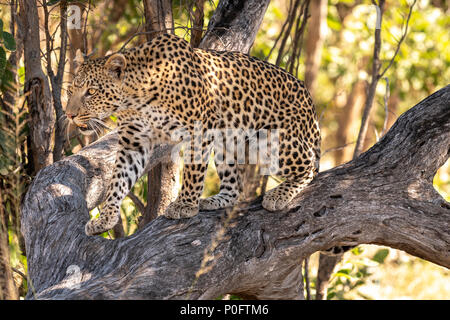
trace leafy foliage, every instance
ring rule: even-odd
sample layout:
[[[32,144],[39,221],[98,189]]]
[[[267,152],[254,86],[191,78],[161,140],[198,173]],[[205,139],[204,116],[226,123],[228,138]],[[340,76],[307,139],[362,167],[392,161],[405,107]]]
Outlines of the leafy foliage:
[[[14,75],[11,64],[8,62],[8,58],[16,49],[16,45],[15,40],[9,32],[2,31],[4,21],[0,19],[0,88],[1,90],[0,99],[0,176],[1,202],[7,219],[10,249],[11,263],[12,267],[18,267],[26,273],[26,258],[23,254],[23,243],[22,236],[20,232],[20,206],[22,197],[30,180],[25,170],[26,158],[26,139],[28,135],[27,116],[28,111],[24,106],[24,101],[25,97],[17,97],[18,87],[14,80]],[[20,292],[23,294],[27,289],[27,280],[21,279]]]
[[[6,80],[8,79],[7,68],[7,51],[14,51],[16,50],[16,46],[14,38],[10,33],[6,31],[2,31],[3,27],[3,20],[0,19],[0,83],[2,83]]]

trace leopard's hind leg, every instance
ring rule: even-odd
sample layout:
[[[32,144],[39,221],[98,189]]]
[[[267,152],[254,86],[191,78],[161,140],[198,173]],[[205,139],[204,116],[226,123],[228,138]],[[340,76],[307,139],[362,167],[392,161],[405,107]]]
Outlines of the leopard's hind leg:
[[[184,158],[185,162],[183,170],[183,177],[182,188],[176,200],[168,206],[164,214],[165,217],[172,219],[190,218],[198,214],[200,197],[202,193],[204,185],[204,177],[205,177],[208,165],[208,160],[211,149],[210,143],[202,142],[201,146],[193,144],[191,147],[194,153],[188,153],[190,156]]]
[[[320,155],[320,147],[319,149],[320,139],[313,140],[303,139],[299,131],[296,127],[294,130],[286,130],[281,136],[279,148],[279,168],[276,175],[280,176],[286,180],[273,189],[266,192],[263,198],[262,206],[269,211],[277,211],[286,208],[291,200],[299,194],[313,179],[318,172]]]
[[[219,193],[213,196],[200,200],[200,210],[215,210],[235,205],[239,200],[243,189],[242,180],[244,167],[243,164],[238,164],[237,157],[238,148],[231,148],[228,151],[225,145],[231,141],[235,143],[237,132],[233,132],[221,131],[221,133],[227,133],[228,137],[219,136],[219,139],[211,140],[214,141],[214,160],[219,178],[220,182]]]
[[[200,210],[214,210],[233,206],[238,202],[240,194],[242,193],[242,166],[233,163],[233,164],[220,163],[215,165],[218,173],[220,181],[220,186],[219,193],[213,196],[200,200]]]

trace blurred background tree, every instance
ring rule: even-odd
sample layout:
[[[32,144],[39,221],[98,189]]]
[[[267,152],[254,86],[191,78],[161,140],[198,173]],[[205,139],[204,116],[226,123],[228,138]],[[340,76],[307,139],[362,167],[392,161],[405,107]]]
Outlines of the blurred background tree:
[[[171,4],[172,19],[163,24],[172,32],[198,46],[219,0],[197,0],[149,1],[143,0],[35,1],[11,0],[0,3],[1,34],[0,41],[0,155],[1,239],[0,262],[9,268],[0,278],[1,290],[0,299],[7,297],[4,283],[9,283],[10,297],[24,296],[27,290],[27,274],[26,255],[20,230],[20,200],[28,184],[41,167],[75,152],[98,137],[81,137],[72,127],[66,132],[62,119],[65,106],[65,89],[73,74],[73,62],[76,50],[95,57],[119,50],[124,45],[131,47],[148,40],[149,10],[156,2]],[[349,161],[353,156],[371,76],[376,10],[370,0],[316,0],[312,1],[290,0],[271,0],[249,54],[281,66],[305,81],[312,94],[320,116],[322,135],[321,171]],[[388,78],[388,85],[382,78],[377,86],[367,134],[362,147],[365,151],[378,140],[403,112],[447,83],[450,78],[450,19],[448,3],[443,0],[418,0],[411,15],[407,34],[391,66],[384,76]],[[344,255],[331,276],[328,299],[386,299],[401,298],[424,299],[447,299],[450,295],[450,275],[448,270],[394,249],[371,246],[359,246]],[[154,173],[142,178],[133,188],[133,192],[122,204],[122,227],[104,237],[126,236],[135,232],[149,208],[146,202],[151,202],[153,212],[157,211],[151,180],[159,174]],[[413,0],[388,1],[384,7],[381,34],[380,62],[386,66],[394,54],[405,27],[404,23]],[[448,160],[435,176],[435,187],[449,202],[450,198],[450,164]],[[276,185],[278,180],[271,178],[252,181],[247,185],[246,194],[253,197]],[[220,185],[212,164],[208,171],[204,196],[217,193]],[[77,6],[81,12],[79,29],[66,28],[67,11],[70,19],[72,12],[65,9],[70,5]],[[318,254],[314,254],[309,265],[312,299],[316,294]]]

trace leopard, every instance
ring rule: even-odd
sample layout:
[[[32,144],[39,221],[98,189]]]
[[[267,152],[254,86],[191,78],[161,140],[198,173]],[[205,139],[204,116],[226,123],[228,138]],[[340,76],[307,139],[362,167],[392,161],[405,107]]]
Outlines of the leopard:
[[[278,212],[288,208],[289,203],[312,181],[319,171],[321,135],[315,106],[304,82],[282,68],[271,63],[244,53],[228,51],[218,51],[192,47],[189,42],[175,35],[163,34],[141,45],[125,49],[102,57],[85,59],[77,53],[77,65],[72,82],[67,89],[68,98],[65,113],[69,122],[75,125],[82,134],[92,134],[98,125],[113,114],[117,118],[118,149],[112,176],[100,214],[97,219],[90,219],[85,226],[85,233],[90,236],[103,233],[113,228],[119,222],[121,202],[144,172],[154,147],[160,144],[176,144],[181,142],[172,133],[180,129],[194,135],[195,129],[205,134],[211,129],[274,130],[278,130],[278,150],[275,175],[280,177],[282,181],[279,185],[265,192],[260,205],[269,212]],[[239,200],[243,190],[242,180],[243,164],[216,161],[224,153],[206,140],[193,146],[201,161],[185,161],[182,176],[182,187],[175,201],[170,203],[163,215],[170,219],[192,218],[202,210],[215,210],[234,206]],[[219,193],[207,198],[202,198],[205,176],[212,151],[220,182]]]

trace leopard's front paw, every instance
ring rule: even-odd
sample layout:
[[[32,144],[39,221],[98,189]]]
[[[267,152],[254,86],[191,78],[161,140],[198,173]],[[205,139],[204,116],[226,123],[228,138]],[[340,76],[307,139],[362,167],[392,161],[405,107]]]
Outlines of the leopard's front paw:
[[[91,220],[86,223],[85,228],[85,234],[89,236],[98,235],[107,231],[111,229],[110,228],[106,228],[102,222],[97,219],[93,220]]]
[[[112,229],[119,221],[119,214],[118,209],[110,208],[107,207],[103,213],[102,211],[97,219],[90,220],[86,223],[85,227],[85,231],[86,235],[90,236],[94,235],[98,235]]]
[[[293,198],[288,194],[281,193],[277,188],[276,188],[269,191],[264,195],[262,205],[265,209],[272,212],[274,211],[278,211],[283,209],[286,208],[289,203]]]
[[[176,219],[189,218],[194,216],[198,214],[199,209],[198,206],[194,206],[191,204],[175,201],[168,206],[164,214],[164,216],[170,219]]]

